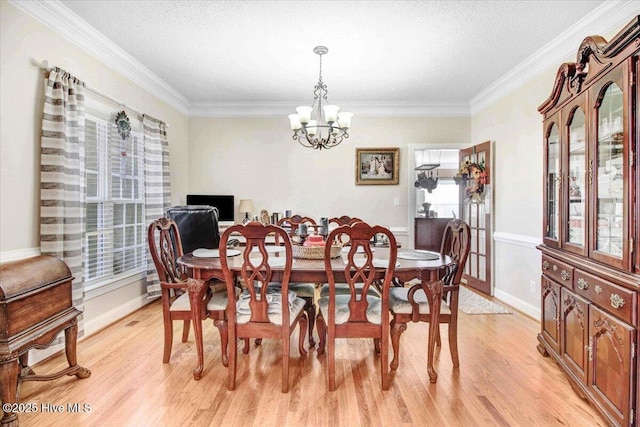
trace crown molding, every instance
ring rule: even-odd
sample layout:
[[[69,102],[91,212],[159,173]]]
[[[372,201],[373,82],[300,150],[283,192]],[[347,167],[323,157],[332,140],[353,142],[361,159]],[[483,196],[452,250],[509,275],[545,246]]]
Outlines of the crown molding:
[[[457,103],[400,102],[352,102],[340,105],[342,110],[353,112],[356,116],[369,117],[470,117],[471,114],[469,104],[465,102]],[[300,102],[260,102],[216,103],[198,102],[190,104],[189,117],[285,117],[289,114],[294,113],[296,106],[309,103],[302,101]]]
[[[10,0],[10,3],[49,27],[82,49],[142,88],[160,99],[183,114],[187,115],[189,103],[185,97],[138,61],[57,0],[42,0],[22,1]],[[46,60],[46,57],[39,60]]]
[[[550,68],[555,67],[572,56],[586,35],[607,34],[626,24],[630,16],[640,15],[640,3],[634,0],[607,1],[497,80],[471,99],[470,103],[389,102],[357,102],[345,104],[343,108],[361,116],[380,117],[470,117]],[[306,103],[264,102],[245,102],[223,103],[191,102],[184,96],[57,0],[38,0],[26,1],[8,0],[12,4],[51,28],[87,52],[180,112],[190,117],[272,117],[286,115],[293,112],[296,106]]]
[[[604,35],[619,29],[627,23],[634,16],[640,14],[640,3],[635,0],[627,0],[625,1],[608,1],[602,4],[550,42],[548,43],[482,91],[470,100],[470,113],[474,115],[488,106],[521,86],[527,82],[550,68],[554,68],[576,54],[577,50],[584,38],[590,35]]]

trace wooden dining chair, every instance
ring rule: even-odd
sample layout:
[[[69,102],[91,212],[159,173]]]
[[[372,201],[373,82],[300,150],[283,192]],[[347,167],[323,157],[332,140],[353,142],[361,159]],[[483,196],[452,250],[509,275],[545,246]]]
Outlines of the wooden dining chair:
[[[296,292],[297,296],[305,300],[305,305],[304,309],[307,314],[308,322],[308,334],[309,344],[312,348],[315,344],[313,333],[316,315],[315,294],[316,283],[289,283],[289,289]],[[278,221],[278,225],[288,231],[289,237],[294,237],[301,224],[316,226],[316,222],[311,218],[305,216],[293,215],[290,217],[284,217]],[[276,238],[276,244],[279,244],[282,239]]]
[[[344,282],[349,286],[349,294],[338,294],[336,290],[336,279],[333,273],[330,246],[325,247],[325,269],[327,273],[329,291],[327,296],[320,298],[318,302],[319,310],[317,321],[317,328],[320,339],[318,350],[319,355],[324,354],[326,342],[328,365],[328,386],[331,391],[336,390],[335,342],[337,338],[373,338],[375,351],[380,350],[380,366],[383,390],[388,390],[390,386],[390,377],[388,364],[389,342],[389,311],[388,307],[390,286],[396,265],[397,253],[397,246],[395,238],[389,230],[379,226],[371,226],[363,222],[357,222],[351,225],[343,225],[333,230],[327,239],[331,241],[338,233],[344,233],[349,236],[351,244],[345,260],[344,273]],[[390,244],[388,255],[381,256],[382,251],[376,252],[372,251],[370,241],[376,233],[383,233],[388,237]],[[368,294],[368,290],[382,278],[382,293],[381,297]],[[341,273],[339,278],[341,282],[343,278]]]
[[[470,227],[460,219],[453,219],[445,226],[440,252],[450,257],[455,263],[451,268],[447,269],[441,279],[441,283],[432,283],[428,286],[443,286],[443,298],[440,303],[439,323],[448,324],[448,338],[452,361],[455,368],[459,367],[459,361],[457,339],[458,299],[460,282],[470,248]],[[391,338],[394,355],[391,365],[391,370],[397,370],[399,362],[400,337],[408,322],[429,322],[430,316],[430,307],[425,293],[420,283],[407,287],[395,287],[390,290],[390,298],[389,305],[392,313],[391,330]],[[436,339],[437,344],[441,345],[439,327]]]
[[[173,341],[173,322],[183,320],[182,342],[187,342],[191,321],[201,321],[210,317],[219,331],[221,340],[221,356],[224,367],[228,365],[227,354],[227,329],[225,324],[226,320],[227,292],[212,292],[208,287],[202,301],[203,309],[202,319],[193,319],[189,297],[187,290],[189,279],[176,261],[183,253],[181,238],[176,222],[170,219],[162,217],[152,222],[148,229],[148,246],[160,281],[164,331],[164,342],[163,363],[169,363]],[[202,341],[202,337],[196,337],[196,341]]]
[[[342,215],[344,216],[330,218],[328,222],[330,223],[328,224],[335,224],[338,226],[347,225],[351,225],[356,222],[361,222],[362,220],[356,217],[351,217],[346,215]]]
[[[222,235],[220,246],[220,260],[229,299],[235,294],[236,274],[244,285],[244,289],[237,302],[229,304],[228,309],[229,357],[229,374],[228,389],[234,391],[236,383],[237,349],[237,339],[257,338],[262,339],[272,338],[281,340],[282,347],[282,392],[287,393],[289,385],[289,354],[291,334],[299,324],[299,352],[304,357],[307,353],[303,346],[307,324],[307,318],[304,309],[305,301],[288,288],[293,260],[291,242],[286,232],[280,227],[254,221],[243,225],[235,225],[228,228]],[[241,256],[241,265],[236,273],[231,270],[227,256],[227,241],[233,233],[241,235],[247,241]],[[272,233],[282,239],[285,249],[284,256],[270,256],[265,244],[266,237]],[[268,285],[276,281],[281,285],[277,289]]]

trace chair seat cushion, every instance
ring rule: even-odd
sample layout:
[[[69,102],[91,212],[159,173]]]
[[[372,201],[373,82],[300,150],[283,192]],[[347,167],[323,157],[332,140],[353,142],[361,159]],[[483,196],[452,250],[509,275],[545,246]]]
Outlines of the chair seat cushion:
[[[336,324],[341,324],[345,323],[349,320],[350,312],[348,304],[350,299],[350,295],[336,295]],[[366,316],[368,321],[375,324],[381,324],[381,299],[375,296],[367,295],[367,300],[368,304]],[[329,296],[318,299],[318,306],[325,320],[328,321],[329,305]]]
[[[278,325],[282,325],[282,295],[279,288],[273,287],[269,287],[267,290],[266,298],[269,303],[267,314],[271,323]],[[236,323],[243,324],[249,322],[251,317],[251,310],[249,305],[250,299],[250,293],[245,289],[236,303]],[[305,305],[304,299],[297,297],[295,292],[289,290],[288,295],[288,299],[290,314],[290,324],[293,324],[293,322]]]
[[[336,283],[336,295],[349,295],[350,293],[349,285],[346,283]],[[329,284],[324,284],[320,290],[320,298],[329,296]],[[368,295],[378,297],[380,297],[380,295],[376,288],[372,286],[368,289]],[[356,288],[360,294],[363,287],[363,283],[357,283]]]
[[[170,311],[190,311],[190,303],[189,296],[188,292],[186,292],[182,294],[177,298],[173,302],[170,307]]]
[[[412,306],[408,299],[408,293],[410,288],[402,287],[392,287],[390,290],[389,309],[394,313],[401,314],[412,314]],[[429,304],[425,293],[423,289],[418,289],[414,294],[414,299],[418,305],[419,314],[430,314]],[[442,314],[452,314],[449,306],[445,301],[441,299],[440,312]]]
[[[315,294],[315,284],[311,283],[289,283],[289,290],[295,292],[298,297],[307,298],[313,298]],[[281,287],[280,283],[271,283],[267,286],[275,288],[280,289]]]
[[[228,301],[227,294],[226,290],[224,291],[213,292],[211,298],[207,304],[207,311],[215,311],[226,310]],[[190,303],[189,296],[188,292],[185,292],[176,299],[170,307],[170,311],[190,311]],[[236,289],[236,295],[240,294],[239,293],[239,289]]]

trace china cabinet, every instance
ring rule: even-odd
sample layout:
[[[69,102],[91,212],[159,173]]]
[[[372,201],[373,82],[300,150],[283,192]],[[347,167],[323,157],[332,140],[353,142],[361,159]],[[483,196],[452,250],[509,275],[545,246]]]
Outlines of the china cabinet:
[[[576,62],[562,64],[556,76],[551,95],[538,109],[543,116],[544,169],[543,242],[539,247],[542,252],[541,305],[541,329],[538,348],[542,355],[552,357],[564,371],[575,391],[590,401],[612,426],[638,426],[637,413],[640,408],[638,346],[640,309],[638,300],[640,291],[640,158],[639,112],[640,16],[636,17],[609,41],[599,36],[586,37],[579,48]]]

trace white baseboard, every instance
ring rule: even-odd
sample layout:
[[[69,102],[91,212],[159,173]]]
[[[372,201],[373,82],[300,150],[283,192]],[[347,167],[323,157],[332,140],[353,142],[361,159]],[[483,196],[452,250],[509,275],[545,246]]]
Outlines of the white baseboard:
[[[505,303],[529,316],[535,319],[540,319],[541,313],[540,308],[520,299],[513,296],[499,289],[494,289],[494,297],[499,300]]]
[[[85,320],[84,325],[84,336],[77,341],[81,342],[85,338],[97,332],[141,308],[145,305],[155,300],[153,299],[147,299],[146,295],[141,295],[136,298],[121,305],[93,319]],[[58,344],[42,350],[31,350],[29,353],[29,363],[32,366],[39,362],[60,351],[64,351],[64,344]],[[77,363],[82,364],[81,359]]]
[[[127,302],[91,320],[85,320],[84,325],[84,336],[86,337],[95,333],[117,321],[141,308],[155,299],[148,299],[145,293],[128,302]]]

